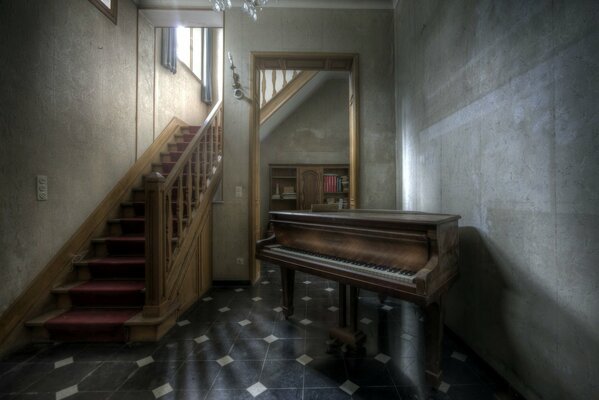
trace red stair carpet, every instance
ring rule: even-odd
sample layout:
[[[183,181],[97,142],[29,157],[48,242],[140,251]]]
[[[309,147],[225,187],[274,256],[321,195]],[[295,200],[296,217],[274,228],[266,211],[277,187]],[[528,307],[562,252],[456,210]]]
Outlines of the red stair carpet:
[[[145,298],[145,237],[144,233],[145,223],[145,202],[134,196],[132,202],[124,203],[121,210],[122,218],[109,221],[117,226],[119,235],[92,240],[91,248],[94,257],[79,263],[88,268],[90,280],[69,288],[67,293],[72,305],[71,309],[47,321],[44,325],[51,340],[66,341],[98,342],[103,341],[128,341],[128,332],[124,323],[142,310]],[[168,173],[199,129],[199,127],[190,127],[189,132],[179,136],[182,140],[172,145],[178,150],[163,154],[168,160],[162,162],[160,169],[164,176]],[[137,190],[143,198],[143,191]]]

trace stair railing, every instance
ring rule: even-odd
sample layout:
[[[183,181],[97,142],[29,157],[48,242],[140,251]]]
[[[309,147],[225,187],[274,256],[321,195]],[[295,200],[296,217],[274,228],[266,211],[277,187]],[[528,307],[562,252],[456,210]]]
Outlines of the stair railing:
[[[167,176],[154,172],[145,177],[145,225],[146,273],[146,299],[143,313],[145,317],[162,317],[169,309],[177,281],[181,278],[182,261],[178,259],[180,251],[193,234],[189,231],[196,213],[205,202],[212,200],[204,198],[211,181],[221,166],[223,146],[222,104],[220,100],[214,107],[202,125],[201,129],[191,140]]]

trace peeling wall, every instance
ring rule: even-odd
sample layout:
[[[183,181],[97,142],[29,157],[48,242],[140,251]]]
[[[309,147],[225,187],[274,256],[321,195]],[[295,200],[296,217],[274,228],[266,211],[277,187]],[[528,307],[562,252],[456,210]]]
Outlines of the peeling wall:
[[[519,1],[425,1],[401,0],[395,12],[397,146],[403,162],[398,167],[398,183],[402,183],[402,204],[406,209],[461,214],[460,278],[448,294],[446,324],[529,399],[591,399],[599,393],[599,335],[599,243],[599,140],[597,102],[599,91],[599,3],[589,0]]]
[[[225,52],[231,51],[240,77],[240,81],[249,96],[249,69],[250,51],[263,51],[337,52],[360,53],[360,135],[360,199],[363,207],[380,208],[395,208],[395,156],[393,146],[395,134],[394,127],[393,86],[393,14],[391,10],[343,10],[264,8],[255,23],[237,7],[225,12]],[[249,102],[234,99],[231,91],[232,79],[230,71],[225,69],[224,111],[225,115],[223,195],[223,203],[214,206],[214,280],[235,279],[249,279],[248,262],[249,238],[248,227],[249,213],[248,194],[249,172]],[[235,197],[235,186],[241,186],[243,190],[241,199]],[[237,256],[244,259],[245,265],[236,264]]]
[[[332,79],[326,81],[287,118],[268,135],[261,143],[261,225],[264,229],[268,222],[268,213],[270,197],[269,164],[349,164],[349,79]]]

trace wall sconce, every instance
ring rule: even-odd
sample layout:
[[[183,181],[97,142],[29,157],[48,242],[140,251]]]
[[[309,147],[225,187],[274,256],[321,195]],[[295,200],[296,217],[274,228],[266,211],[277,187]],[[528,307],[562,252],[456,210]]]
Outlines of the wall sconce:
[[[237,74],[235,70],[236,68],[233,62],[233,60],[230,50],[228,53],[228,57],[230,64],[230,69],[232,70],[233,78],[233,82],[232,86],[233,90],[233,95],[236,99],[240,100],[244,98],[245,96],[241,85],[239,81],[239,74]]]

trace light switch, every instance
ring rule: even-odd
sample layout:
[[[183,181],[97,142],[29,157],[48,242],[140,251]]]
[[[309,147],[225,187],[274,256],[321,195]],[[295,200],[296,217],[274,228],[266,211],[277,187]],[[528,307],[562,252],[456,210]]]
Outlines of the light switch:
[[[242,187],[243,186],[236,186],[235,189],[235,197],[237,198],[241,198],[243,194]]]
[[[48,199],[48,181],[47,176],[42,175],[38,175],[36,178],[37,186],[37,200],[40,201],[47,201]]]

